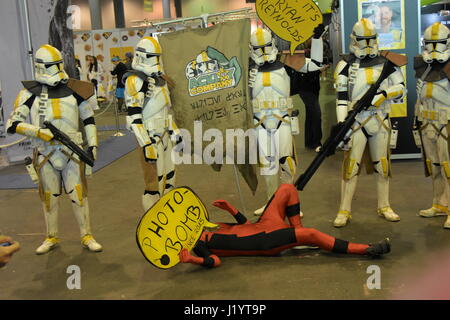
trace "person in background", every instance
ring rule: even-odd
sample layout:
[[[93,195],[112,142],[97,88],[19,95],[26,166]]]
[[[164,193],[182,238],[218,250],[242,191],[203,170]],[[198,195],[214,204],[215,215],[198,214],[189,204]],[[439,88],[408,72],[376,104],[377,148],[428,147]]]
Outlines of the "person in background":
[[[126,59],[125,66],[126,64],[127,70],[132,70],[132,64],[134,56],[135,55],[131,52],[127,52],[125,55]]]
[[[12,238],[6,236],[0,235],[0,268],[4,267],[11,259],[14,253],[15,253],[20,250],[20,246],[19,242],[13,241]]]
[[[80,80],[81,80],[81,71],[82,73],[81,67],[81,63],[79,59],[77,58],[75,58],[75,79]]]
[[[305,106],[305,148],[319,152],[321,148],[322,132],[321,110],[319,101],[320,85],[320,80],[321,70],[305,73],[298,72],[286,66],[285,68],[291,79],[291,95],[298,94],[302,100]],[[310,40],[305,49],[305,56],[310,58],[311,54],[311,42]]]
[[[123,76],[127,71],[128,70],[125,64],[121,62],[120,58],[116,56],[112,58],[112,62],[115,67],[113,71],[111,71],[111,74],[117,78],[117,84],[115,94],[116,94],[117,102],[118,100],[117,108],[119,112],[126,112],[127,110],[126,106],[124,104],[124,85],[122,81]]]
[[[103,70],[96,57],[94,56],[87,56],[86,58],[88,61],[88,76],[87,74],[88,81],[92,82],[94,84],[98,98],[100,101],[104,97],[101,97],[101,92],[99,92],[99,85],[101,82],[101,76],[103,72]]]

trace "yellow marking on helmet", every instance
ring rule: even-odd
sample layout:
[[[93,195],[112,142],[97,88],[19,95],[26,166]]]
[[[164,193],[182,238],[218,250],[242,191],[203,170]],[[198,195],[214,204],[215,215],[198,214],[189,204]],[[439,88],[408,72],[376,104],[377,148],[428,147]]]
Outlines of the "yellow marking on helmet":
[[[367,84],[371,85],[375,83],[374,78],[374,72],[373,68],[370,67],[365,69],[366,77]]]
[[[75,190],[77,194],[78,199],[81,207],[82,205],[83,207],[83,190],[81,185],[80,184],[76,184],[78,185],[75,185]]]
[[[364,30],[364,36],[371,36],[372,34],[372,32],[369,24],[369,20],[365,18],[361,19],[361,20]]]
[[[59,51],[55,48],[49,45],[44,45],[40,47],[43,48],[48,51],[48,52],[51,56],[52,57],[52,61],[58,61],[62,60],[62,57]]]
[[[431,36],[431,40],[439,40],[439,36],[440,26],[441,24],[438,22],[437,22],[432,25]]]
[[[206,62],[209,61],[209,58],[206,52],[207,51],[203,51],[202,50],[201,55],[202,62]]]
[[[426,98],[433,98],[433,83],[431,82],[427,82],[426,91]]]
[[[258,46],[262,46],[266,44],[265,42],[263,30],[262,28],[257,28],[256,33],[256,35]]]
[[[160,54],[161,54],[161,49],[160,45],[157,40],[152,37],[146,37],[143,39],[146,39],[152,42],[153,45],[155,49],[155,52],[153,53]]]
[[[271,81],[270,72],[263,72],[263,86],[266,87],[271,87]]]
[[[61,103],[60,99],[51,99],[51,103],[53,116],[54,119],[61,119],[62,117],[61,107]]]

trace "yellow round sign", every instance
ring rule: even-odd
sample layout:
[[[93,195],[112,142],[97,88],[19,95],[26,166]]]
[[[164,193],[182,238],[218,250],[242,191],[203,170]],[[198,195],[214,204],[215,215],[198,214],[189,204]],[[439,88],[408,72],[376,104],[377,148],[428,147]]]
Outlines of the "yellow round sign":
[[[293,55],[296,47],[311,38],[316,27],[323,22],[323,17],[320,9],[313,0],[256,0],[256,10],[259,17],[277,36],[291,43],[290,51]]]
[[[149,209],[141,219],[137,227],[136,236],[137,243],[143,255],[150,263],[159,268],[166,269],[170,268],[179,263],[179,252],[184,248],[191,251],[200,237],[204,227],[213,228],[218,226],[208,221],[208,213],[204,205],[198,196],[189,187],[181,187],[172,190],[161,198],[153,207]]]

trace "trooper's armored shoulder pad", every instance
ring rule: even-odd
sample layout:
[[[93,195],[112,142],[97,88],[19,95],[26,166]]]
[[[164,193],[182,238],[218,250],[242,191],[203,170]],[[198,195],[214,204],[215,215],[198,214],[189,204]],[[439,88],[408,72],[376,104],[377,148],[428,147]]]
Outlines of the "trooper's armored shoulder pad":
[[[384,50],[386,51],[381,51],[380,54],[382,56],[393,63],[395,65],[398,67],[400,67],[404,66],[408,64],[408,60],[407,56],[399,54],[390,51]]]
[[[42,89],[42,85],[38,81],[34,81],[33,80],[29,81],[22,81],[22,83],[25,89],[32,93],[34,95],[39,96],[41,93]]]
[[[95,89],[93,83],[90,82],[77,80],[73,79],[69,79],[67,86],[70,89],[75,93],[84,99],[87,100],[92,97],[95,93]]]

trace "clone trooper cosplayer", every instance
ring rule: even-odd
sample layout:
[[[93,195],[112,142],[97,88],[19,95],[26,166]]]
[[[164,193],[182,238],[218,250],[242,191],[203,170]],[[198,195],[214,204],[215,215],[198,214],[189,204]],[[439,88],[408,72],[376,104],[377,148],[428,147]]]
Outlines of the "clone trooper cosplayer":
[[[293,135],[298,133],[298,118],[293,109],[293,105],[290,96],[290,79],[282,63],[278,59],[278,50],[275,44],[275,40],[269,30],[259,28],[251,34],[250,43],[250,56],[252,60],[250,64],[250,85],[255,127],[257,134],[261,172],[266,182],[268,199],[270,199],[279,186],[279,167],[281,167],[281,179],[283,183],[292,183],[296,172],[296,158],[294,146]],[[312,43],[311,59],[306,58],[304,64],[299,71],[305,73],[319,70],[323,59],[323,43],[321,38],[324,28],[322,25],[316,28]],[[265,206],[255,211],[256,216],[264,212]]]
[[[433,186],[433,202],[431,208],[419,211],[421,217],[433,217],[441,215],[448,216],[444,228],[450,228],[450,214],[448,210],[450,192],[449,188],[450,176],[449,138],[450,100],[450,32],[448,28],[440,23],[436,23],[426,29],[424,36],[424,50],[421,56],[416,57],[414,65],[416,71],[418,98],[416,105],[416,128],[420,133],[425,163],[426,176],[432,176]]]
[[[92,251],[101,251],[102,247],[93,237],[91,232],[85,172],[86,166],[71,150],[53,139],[53,135],[50,130],[43,127],[43,122],[47,121],[64,133],[76,144],[80,146],[86,142],[88,147],[88,152],[95,160],[97,145],[97,130],[95,125],[93,107],[97,104],[93,84],[68,78],[65,71],[61,52],[49,45],[44,45],[37,50],[35,58],[35,69],[36,81],[23,81],[25,88],[21,90],[15,101],[14,109],[7,124],[7,129],[10,134],[18,133],[30,137],[34,148],[33,162],[29,170],[39,180],[39,193],[43,206],[47,228],[47,237],[41,246],[37,248],[36,253],[41,254],[47,253],[58,244],[58,216],[59,198],[63,189],[69,196],[72,202],[73,210],[79,225],[82,245]],[[80,130],[80,119],[84,129],[86,141],[82,137]],[[26,122],[30,115],[31,123]]]
[[[378,79],[387,60],[393,62],[395,66],[394,71],[382,83],[370,106],[356,116],[356,121],[352,129],[353,133],[350,140],[345,147],[343,170],[343,179],[341,185],[341,200],[340,209],[334,223],[335,228],[345,226],[351,217],[351,204],[362,163],[363,155],[368,144],[369,153],[366,154],[365,160],[369,159],[366,164],[368,172],[376,172],[378,201],[378,214],[389,221],[399,221],[400,217],[391,209],[389,201],[389,181],[391,173],[390,156],[390,142],[391,128],[389,114],[392,101],[402,99],[406,93],[404,78],[399,67],[406,64],[406,57],[386,51],[379,52],[375,27],[369,19],[361,19],[354,27],[351,35],[350,54],[343,57],[336,67],[335,80],[335,85],[337,92],[337,122],[343,122],[353,107],[354,103],[361,99],[368,90]]]
[[[136,51],[132,64],[132,71],[124,75],[125,87],[125,97],[128,110],[128,122],[137,139],[138,144],[142,148],[141,161],[144,176],[145,188],[143,199],[143,207],[146,212],[165,192],[169,191],[174,187],[175,179],[175,166],[171,157],[174,147],[179,148],[182,142],[180,131],[176,126],[169,112],[171,105],[170,94],[160,61],[161,48],[157,40],[152,37],[145,37],[137,44]]]

